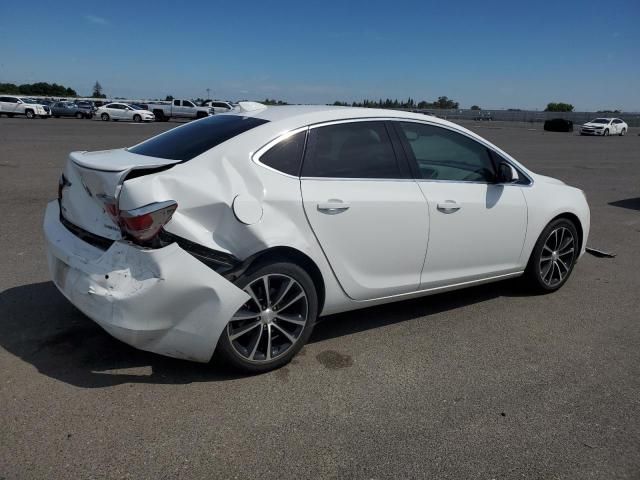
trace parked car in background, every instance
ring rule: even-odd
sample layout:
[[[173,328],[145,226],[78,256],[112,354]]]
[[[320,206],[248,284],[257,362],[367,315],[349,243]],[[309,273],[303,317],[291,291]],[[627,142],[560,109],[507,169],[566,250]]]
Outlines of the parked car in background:
[[[137,106],[118,102],[110,103],[98,108],[94,115],[104,121],[117,121],[121,120],[139,122],[149,122],[155,120],[155,115],[150,111]]]
[[[493,121],[493,117],[491,113],[492,112],[478,112],[474,117],[475,122],[476,121]]]
[[[75,102],[79,107],[86,109],[90,109],[92,113],[96,111],[98,107],[97,107],[93,101],[84,100],[80,100]]]
[[[573,132],[573,123],[572,121],[560,118],[555,118],[557,119],[546,120],[543,127],[545,131],[560,132]]]
[[[233,110],[235,108],[231,102],[224,101],[210,100],[207,101],[203,102],[202,106],[209,107],[213,109],[215,114],[227,113]]]
[[[175,99],[170,102],[152,102],[148,103],[148,108],[155,116],[158,121],[167,121],[173,118],[189,118],[187,119],[203,118],[214,114],[214,110],[210,107],[202,107],[196,106],[191,100]]]
[[[51,115],[50,107],[41,103],[37,100],[26,97],[8,96],[0,96],[0,114],[4,114],[10,117],[17,115],[24,115],[28,118],[32,119],[37,117],[44,118],[49,118]]]
[[[562,288],[585,249],[590,227],[590,211],[583,192],[556,179],[534,173],[489,141],[452,122],[402,111],[324,106],[266,106],[241,101],[236,113],[212,116],[168,131],[132,147],[107,151],[71,153],[60,180],[59,199],[48,204],[43,223],[52,281],[69,300],[112,335],[138,348],[174,357],[208,362],[215,351],[232,365],[250,372],[263,372],[286,364],[307,342],[318,317],[524,275],[530,287],[545,294]]]
[[[79,119],[91,119],[93,116],[93,110],[89,107],[84,107],[72,102],[56,102],[51,106],[51,110],[52,116],[56,118],[63,117],[75,117]]]
[[[580,131],[580,135],[599,135],[603,136],[616,135],[624,136],[628,130],[628,125],[622,120],[618,118],[597,118],[581,126]]]

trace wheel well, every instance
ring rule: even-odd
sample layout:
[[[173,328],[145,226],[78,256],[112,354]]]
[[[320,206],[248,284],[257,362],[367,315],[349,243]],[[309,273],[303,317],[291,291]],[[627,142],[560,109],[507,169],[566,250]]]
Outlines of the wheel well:
[[[566,212],[554,217],[551,221],[556,220],[560,218],[564,218],[572,222],[576,228],[578,234],[579,240],[579,244],[582,251],[583,243],[583,237],[584,239],[583,229],[580,221],[578,217],[574,214]]]
[[[256,265],[265,261],[273,262],[275,260],[284,260],[295,264],[301,267],[308,273],[315,285],[318,297],[318,312],[322,312],[325,299],[325,284],[320,270],[314,261],[310,257],[296,249],[289,247],[274,247],[263,251],[248,259],[244,271]]]

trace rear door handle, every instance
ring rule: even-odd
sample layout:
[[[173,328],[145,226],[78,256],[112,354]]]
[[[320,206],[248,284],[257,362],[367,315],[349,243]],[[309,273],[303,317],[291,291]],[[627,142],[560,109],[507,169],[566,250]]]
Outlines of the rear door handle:
[[[340,200],[335,199],[331,199],[326,202],[321,202],[317,204],[317,208],[320,212],[328,214],[335,214],[343,212],[349,209],[350,205],[347,203]]]
[[[439,202],[437,205],[437,209],[442,212],[445,213],[453,213],[459,210],[460,210],[461,206],[456,202],[452,200],[448,200],[443,202]]]

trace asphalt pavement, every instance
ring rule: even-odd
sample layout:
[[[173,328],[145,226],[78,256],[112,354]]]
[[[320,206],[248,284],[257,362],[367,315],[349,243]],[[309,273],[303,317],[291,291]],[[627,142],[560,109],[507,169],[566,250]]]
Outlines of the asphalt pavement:
[[[583,137],[573,134],[543,132],[539,124],[465,123],[536,171],[584,189],[593,213],[589,245],[616,253],[615,259],[583,256],[565,287],[552,295],[531,295],[514,280],[329,317],[317,327],[310,342],[288,367],[260,376],[240,376],[219,367],[174,360],[135,350],[109,336],[67,302],[49,280],[40,228],[46,203],[56,197],[58,177],[69,152],[128,146],[176,124],[129,124],[70,119],[33,120],[0,118],[0,459],[0,479],[45,478],[190,478],[395,478],[508,479],[523,478],[640,479],[640,139],[637,128],[624,137]]]

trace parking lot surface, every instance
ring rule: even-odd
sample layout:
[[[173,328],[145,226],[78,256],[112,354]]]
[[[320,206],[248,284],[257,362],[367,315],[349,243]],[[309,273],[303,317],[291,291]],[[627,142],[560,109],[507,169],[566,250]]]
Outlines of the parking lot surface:
[[[586,191],[592,211],[591,246],[617,253],[613,259],[584,255],[566,286],[552,295],[532,296],[515,281],[503,282],[329,317],[317,326],[310,342],[288,367],[260,376],[239,376],[213,365],[193,364],[134,350],[109,336],[67,302],[49,280],[40,228],[45,204],[56,197],[58,177],[69,151],[126,147],[176,124],[132,124],[79,120],[0,119],[0,479],[29,478],[465,478],[483,479],[542,478],[640,478],[640,139],[637,128],[624,137],[583,137],[573,134],[543,132],[540,125],[491,122],[464,124],[506,150],[534,171],[559,178]]]

